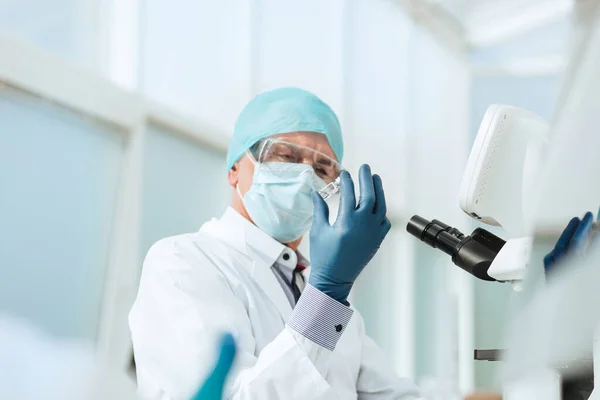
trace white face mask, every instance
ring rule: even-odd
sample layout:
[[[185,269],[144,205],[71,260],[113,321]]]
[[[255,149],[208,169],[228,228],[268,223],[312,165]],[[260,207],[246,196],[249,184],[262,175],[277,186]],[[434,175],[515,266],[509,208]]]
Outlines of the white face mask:
[[[255,165],[252,187],[242,196],[238,186],[236,189],[245,206],[246,210],[256,226],[281,243],[290,243],[302,237],[311,227],[313,216],[313,205],[311,196],[313,191],[318,190],[326,185],[324,181],[316,175],[312,167],[304,164],[272,162],[266,163],[257,163],[249,156]]]

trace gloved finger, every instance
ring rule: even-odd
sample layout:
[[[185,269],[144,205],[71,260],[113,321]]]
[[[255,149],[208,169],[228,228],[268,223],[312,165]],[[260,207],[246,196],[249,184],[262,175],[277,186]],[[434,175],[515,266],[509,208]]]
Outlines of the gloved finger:
[[[553,268],[556,262],[555,256],[554,255],[554,251],[552,251],[545,256],[543,261],[544,265],[544,270],[547,275]]]
[[[376,200],[375,207],[373,212],[381,217],[385,216],[387,212],[387,208],[384,190],[382,180],[379,175],[375,174],[373,177],[373,181],[375,192]]]
[[[224,381],[232,366],[234,359],[235,359],[236,349],[235,341],[233,337],[230,333],[225,333],[221,339],[220,346],[220,351],[218,360],[213,372],[210,376],[214,376],[220,380]]]
[[[365,210],[370,213],[372,213],[375,207],[376,197],[373,178],[369,165],[363,164],[360,168],[359,172],[360,192],[360,197],[358,207],[359,210]]]
[[[356,201],[354,188],[354,184],[350,175],[347,171],[343,171],[340,176],[340,203],[338,213],[338,217],[344,213],[347,213],[356,210]]]
[[[570,221],[567,226],[562,233],[557,242],[555,246],[555,252],[565,252],[580,222],[580,219],[577,217],[573,217]]]
[[[236,352],[235,342],[231,334],[225,334],[221,339],[219,356],[216,365],[211,373],[205,381],[200,390],[192,400],[209,400],[222,398],[222,394],[225,381],[232,367]]]
[[[312,192],[312,198],[314,209],[313,225],[317,225],[326,223],[329,224],[329,207],[325,201],[318,192]]]
[[[592,212],[587,212],[581,221],[578,225],[569,244],[569,251],[577,254],[581,254],[585,249],[588,242],[593,224],[594,218]]]
[[[381,229],[382,237],[385,238],[385,237],[389,232],[391,229],[392,225],[390,220],[386,217],[385,216],[384,220],[381,225]]]

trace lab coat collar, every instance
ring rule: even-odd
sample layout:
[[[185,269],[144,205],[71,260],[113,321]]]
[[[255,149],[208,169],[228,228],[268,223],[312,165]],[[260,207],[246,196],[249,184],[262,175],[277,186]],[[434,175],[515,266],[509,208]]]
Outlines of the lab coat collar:
[[[291,314],[292,309],[283,289],[271,269],[272,265],[277,262],[284,267],[292,269],[296,267],[297,262],[306,267],[310,265],[305,257],[277,241],[261,230],[232,208],[230,206],[218,221],[212,221],[206,229],[253,260],[253,265],[248,265],[252,277],[259,285],[279,311],[285,323]]]
[[[250,255],[252,254],[263,259],[271,264],[274,263],[284,250],[285,246],[272,238],[253,224],[232,208],[230,206],[220,220],[221,224],[232,229],[241,240],[236,242],[244,245],[243,251]]]

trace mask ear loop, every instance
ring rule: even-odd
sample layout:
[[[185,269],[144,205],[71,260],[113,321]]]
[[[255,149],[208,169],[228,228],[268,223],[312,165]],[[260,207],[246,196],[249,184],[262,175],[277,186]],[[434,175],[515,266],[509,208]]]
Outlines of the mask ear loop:
[[[239,185],[237,185],[236,184],[235,189],[242,202],[243,204],[244,202],[244,198],[239,188]]]
[[[257,161],[249,150],[246,150],[245,154],[253,164],[256,167],[258,165],[258,161]],[[242,202],[244,201],[244,197],[241,193],[240,189],[239,188],[239,184],[236,184],[235,189]]]
[[[259,163],[255,158],[251,152],[249,151],[251,150],[246,150],[246,154],[250,160],[253,164],[255,166]]]

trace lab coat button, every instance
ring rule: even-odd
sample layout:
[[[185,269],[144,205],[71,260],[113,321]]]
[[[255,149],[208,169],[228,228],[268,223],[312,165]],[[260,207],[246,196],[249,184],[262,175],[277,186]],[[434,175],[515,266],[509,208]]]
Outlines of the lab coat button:
[[[288,261],[290,259],[290,255],[288,253],[284,253],[283,255],[283,259],[286,261]]]
[[[339,324],[335,326],[336,332],[341,332],[343,328],[341,324]]]

